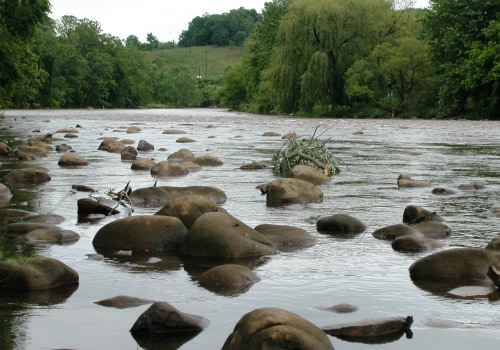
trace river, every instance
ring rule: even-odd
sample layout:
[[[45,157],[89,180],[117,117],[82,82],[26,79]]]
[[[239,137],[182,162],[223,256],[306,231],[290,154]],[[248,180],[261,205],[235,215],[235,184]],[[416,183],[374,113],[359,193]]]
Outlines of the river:
[[[90,162],[90,166],[73,169],[57,166],[61,154],[54,151],[45,156],[25,163],[48,167],[52,180],[29,190],[35,198],[25,202],[21,192],[14,191],[13,206],[32,210],[42,214],[57,214],[65,218],[60,227],[77,232],[81,238],[74,244],[36,247],[35,254],[57,258],[80,273],[80,285],[67,295],[55,296],[49,293],[31,298],[1,295],[2,339],[11,339],[1,349],[136,349],[141,348],[128,331],[148,305],[125,309],[106,308],[94,302],[119,295],[125,295],[167,302],[184,312],[202,316],[211,320],[208,328],[183,345],[179,349],[220,349],[237,322],[245,313],[260,307],[279,307],[300,315],[320,327],[369,318],[413,315],[412,337],[385,344],[368,344],[349,342],[330,337],[335,349],[431,349],[444,346],[454,349],[498,349],[500,342],[500,301],[485,298],[461,299],[434,294],[415,285],[410,279],[408,269],[415,260],[430,253],[407,254],[394,251],[389,242],[373,238],[372,232],[378,228],[401,222],[406,205],[418,205],[442,215],[453,234],[444,240],[445,247],[483,247],[500,233],[500,217],[491,214],[491,209],[500,206],[500,123],[491,121],[372,119],[321,119],[254,115],[217,109],[156,109],[152,110],[5,110],[0,135],[16,133],[24,140],[33,135],[51,133],[56,140],[52,144],[66,143]],[[231,214],[251,227],[265,223],[290,225],[304,228],[317,238],[317,244],[309,248],[266,257],[253,269],[261,280],[244,293],[233,296],[220,295],[200,287],[178,258],[157,256],[141,261],[124,258],[93,259],[92,238],[104,224],[131,214],[122,206],[120,214],[89,222],[77,222],[77,200],[90,194],[70,191],[73,184],[84,184],[98,189],[101,194],[121,189],[129,182],[134,189],[156,185],[178,186],[205,185],[222,189],[228,198],[223,207]],[[341,172],[333,177],[331,184],[322,186],[323,202],[270,208],[256,186],[278,178],[270,169],[254,171],[239,170],[240,165],[270,158],[283,144],[281,137],[264,137],[263,132],[289,133],[310,136],[316,131],[342,162]],[[132,171],[129,162],[121,161],[120,155],[96,150],[105,136],[150,142],[156,150],[139,155],[160,161],[181,148],[189,148],[196,156],[210,155],[220,158],[225,165],[200,170],[181,177],[155,178],[147,171]],[[351,214],[367,225],[363,234],[347,238],[319,234],[310,218],[329,216],[338,213]],[[430,181],[433,187],[398,189],[395,181],[404,172],[416,179]],[[347,315],[319,309],[341,303],[355,304],[360,309]],[[457,186],[475,181],[485,184],[484,190],[461,192]],[[437,196],[430,192],[435,187],[457,188],[457,195]],[[78,126],[78,138],[66,138],[56,130]],[[137,207],[132,215],[152,214],[160,208]],[[431,325],[442,320],[457,322],[455,327],[441,328]],[[162,134],[167,128],[185,131],[185,135]],[[181,135],[196,141],[185,145],[176,142]],[[125,131],[132,125],[140,127],[141,133],[129,134]],[[2,166],[2,177],[13,165],[6,161]]]

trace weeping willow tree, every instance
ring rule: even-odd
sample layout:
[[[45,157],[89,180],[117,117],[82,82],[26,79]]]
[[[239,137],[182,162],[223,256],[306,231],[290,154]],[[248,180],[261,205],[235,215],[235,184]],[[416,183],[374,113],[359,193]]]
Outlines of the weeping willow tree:
[[[397,31],[400,24],[398,11],[394,11],[394,1],[382,0],[297,0],[292,2],[281,22],[278,34],[278,46],[271,60],[271,64],[264,74],[264,80],[268,81],[271,88],[271,98],[276,111],[281,113],[310,112],[317,107],[324,110],[346,104],[345,83],[344,73],[357,60],[368,55],[376,45],[390,39]]]

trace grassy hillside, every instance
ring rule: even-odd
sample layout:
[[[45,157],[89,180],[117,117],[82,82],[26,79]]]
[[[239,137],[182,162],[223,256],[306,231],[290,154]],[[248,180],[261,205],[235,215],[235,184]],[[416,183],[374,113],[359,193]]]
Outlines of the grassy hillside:
[[[221,78],[228,67],[234,67],[237,62],[240,58],[242,53],[242,49],[238,47],[221,47],[204,46],[200,47],[178,48],[152,51],[150,54],[152,59],[158,59],[163,64],[170,65],[187,64],[192,68],[194,77],[199,75],[203,78],[214,79],[216,80]]]

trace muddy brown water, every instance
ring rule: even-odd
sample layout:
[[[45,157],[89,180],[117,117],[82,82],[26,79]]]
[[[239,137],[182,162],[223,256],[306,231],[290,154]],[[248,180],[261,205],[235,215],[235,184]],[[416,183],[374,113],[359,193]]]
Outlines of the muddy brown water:
[[[147,305],[121,309],[99,306],[96,301],[121,295],[168,302],[183,312],[202,316],[211,320],[208,328],[182,345],[164,344],[159,348],[200,349],[220,349],[237,322],[245,313],[260,307],[280,307],[300,315],[320,327],[370,318],[413,315],[413,337],[382,344],[364,344],[329,338],[336,349],[430,349],[446,345],[454,349],[497,349],[500,339],[500,300],[484,298],[460,299],[435,293],[414,284],[409,277],[408,268],[415,260],[429,253],[408,254],[395,252],[389,242],[375,239],[371,234],[375,229],[400,222],[406,205],[418,205],[441,214],[453,232],[445,241],[445,249],[458,246],[483,247],[500,232],[500,218],[490,212],[500,204],[500,124],[491,121],[381,120],[330,119],[260,116],[215,109],[166,110],[82,110],[4,111],[1,135],[16,133],[24,140],[33,135],[50,133],[59,139],[52,144],[66,143],[91,163],[88,167],[64,168],[57,165],[60,155],[56,152],[25,163],[49,168],[51,182],[26,189],[15,189],[11,205],[45,214],[58,214],[66,219],[58,226],[80,233],[80,240],[74,244],[36,247],[31,253],[60,259],[80,274],[80,284],[70,291],[37,293],[26,297],[0,293],[3,349],[137,349],[142,347],[128,332]],[[92,239],[99,228],[115,219],[129,215],[127,208],[121,208],[121,214],[89,222],[77,222],[77,200],[90,194],[70,191],[73,184],[83,184],[96,188],[103,197],[110,190],[120,190],[129,180],[133,188],[161,185],[177,186],[206,185],[222,189],[228,198],[223,207],[234,216],[252,227],[265,223],[290,225],[304,228],[318,239],[317,244],[310,248],[276,254],[254,262],[254,271],[261,280],[240,294],[226,295],[207,290],[195,282],[196,269],[175,256],[128,257],[95,259]],[[316,129],[343,164],[330,185],[323,186],[323,202],[270,208],[256,186],[277,178],[271,170],[245,171],[238,169],[242,164],[268,159],[284,144],[280,136],[264,137],[263,133],[269,131],[284,134],[292,131],[309,137]],[[120,155],[97,150],[103,136],[134,140],[134,146],[143,139],[153,144],[156,150],[139,155],[160,161],[181,148],[189,148],[196,156],[211,155],[220,158],[225,165],[200,170],[181,177],[153,178],[148,171],[132,171],[129,162],[120,161]],[[317,233],[313,218],[346,212],[368,225],[365,233],[351,237],[333,237]],[[408,173],[415,179],[431,181],[432,186],[427,188],[396,189],[396,179],[400,173]],[[324,309],[343,302],[360,308],[354,313],[335,313]],[[474,181],[481,182],[486,188],[476,191],[460,191],[457,186]],[[430,193],[433,187],[453,188],[457,194],[450,196],[437,196]],[[73,128],[79,124],[77,138],[64,138],[64,133],[54,134],[59,129]],[[159,208],[136,207],[133,215],[155,213]],[[16,165],[5,161],[0,169],[2,176]],[[140,133],[127,134],[125,130],[134,124],[142,129]],[[162,134],[167,128],[185,131],[184,135]],[[182,145],[175,141],[183,135],[196,141]]]

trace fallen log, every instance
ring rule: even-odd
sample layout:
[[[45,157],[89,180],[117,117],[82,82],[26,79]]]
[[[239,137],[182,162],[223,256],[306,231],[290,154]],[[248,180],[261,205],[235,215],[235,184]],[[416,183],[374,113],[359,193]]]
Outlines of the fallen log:
[[[410,329],[410,327],[413,322],[413,316],[409,316],[405,317],[400,317],[376,319],[366,320],[348,324],[343,324],[322,329],[326,334],[331,335],[343,340],[371,344],[379,344],[391,342],[399,339],[404,333],[408,339],[413,335]]]

